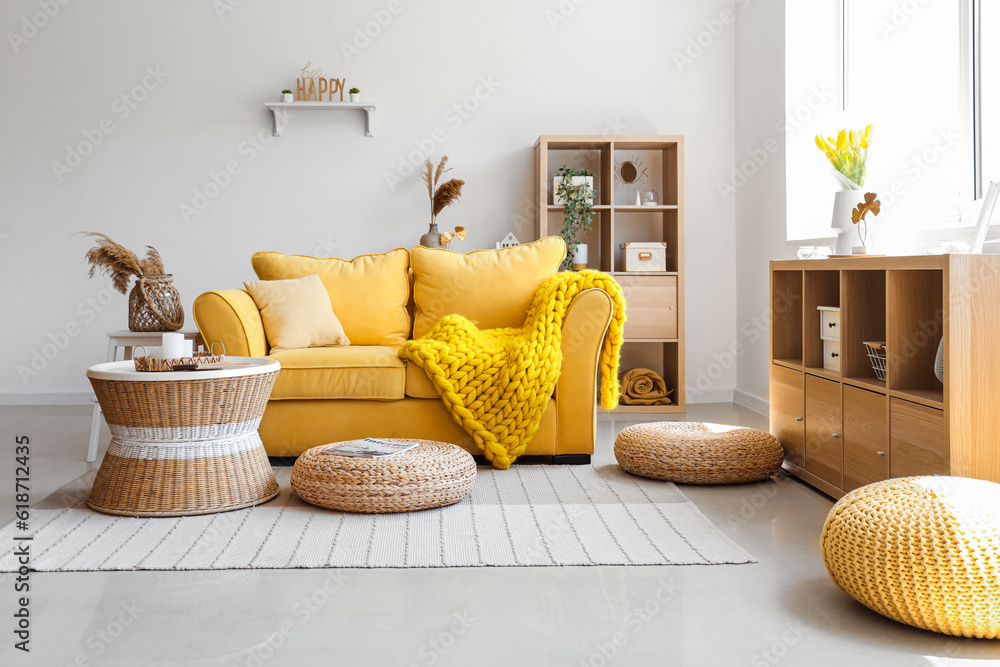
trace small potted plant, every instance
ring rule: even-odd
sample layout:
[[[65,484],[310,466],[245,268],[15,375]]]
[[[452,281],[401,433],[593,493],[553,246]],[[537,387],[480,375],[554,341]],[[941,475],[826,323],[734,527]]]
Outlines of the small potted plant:
[[[281,101],[284,103],[290,103],[294,102],[294,96],[291,90],[282,90]]]
[[[587,246],[579,242],[578,235],[590,231],[594,199],[593,176],[587,169],[577,170],[564,165],[558,171],[554,181],[555,186],[554,199],[556,204],[564,206],[564,223],[558,234],[566,241],[567,250],[566,269],[574,268],[574,264],[584,266],[587,262]]]
[[[350,97],[350,101],[353,103],[360,103],[360,91],[357,87],[352,87],[349,91]]]

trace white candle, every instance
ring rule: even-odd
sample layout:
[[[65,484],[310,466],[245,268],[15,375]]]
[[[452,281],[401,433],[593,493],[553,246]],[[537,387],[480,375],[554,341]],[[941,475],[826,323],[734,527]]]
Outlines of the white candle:
[[[161,347],[157,346],[143,346],[144,352],[139,354],[139,356],[146,356],[146,357],[159,359],[162,358]]]
[[[184,339],[184,349],[183,356],[189,358],[193,356],[193,347],[194,341],[190,339]]]
[[[170,359],[179,358],[183,356],[184,348],[184,335],[176,332],[167,332],[162,335],[162,348],[163,358]]]
[[[574,264],[588,264],[588,246],[585,244],[581,244],[577,246],[574,254],[573,261]]]

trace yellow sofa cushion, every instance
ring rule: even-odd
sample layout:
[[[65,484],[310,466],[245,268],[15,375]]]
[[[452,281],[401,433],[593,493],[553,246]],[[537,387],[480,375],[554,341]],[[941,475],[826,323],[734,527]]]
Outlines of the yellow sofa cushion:
[[[328,294],[318,275],[312,274],[299,279],[248,281],[243,284],[259,309],[271,353],[283,350],[331,345],[350,345],[350,341],[332,308]]]
[[[397,348],[388,346],[349,346],[345,347],[321,347],[280,351],[268,356],[282,363],[270,400],[316,399],[400,400],[404,397],[406,372],[404,363],[397,355]]]
[[[383,254],[365,255],[349,260],[334,258],[317,258],[300,255],[286,255],[275,252],[258,252],[252,256],[252,266],[260,280],[279,280],[299,278],[312,274],[318,274],[329,294],[333,309],[343,326],[345,333],[354,345],[377,345],[400,346],[408,338],[410,323],[407,305],[409,298],[409,284],[407,276],[410,252],[401,248]]]
[[[405,396],[420,398],[440,399],[440,395],[434,387],[432,382],[425,371],[421,368],[413,363],[406,362]]]
[[[496,250],[481,250],[463,254],[445,250],[414,247],[411,251],[411,264],[415,278],[414,285],[415,316],[413,338],[419,338],[428,332],[444,315],[459,314],[475,322],[480,329],[518,327],[523,325],[528,308],[539,286],[556,272],[566,255],[565,243],[560,237],[548,237],[532,243]]]

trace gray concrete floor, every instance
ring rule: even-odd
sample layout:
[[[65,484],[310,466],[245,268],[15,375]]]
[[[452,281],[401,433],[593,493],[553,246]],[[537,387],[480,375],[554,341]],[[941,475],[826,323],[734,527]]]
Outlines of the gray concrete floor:
[[[519,568],[58,573],[31,575],[32,653],[24,655],[13,646],[14,576],[0,576],[0,665],[347,665],[412,666],[555,665],[573,667],[615,665],[768,666],[958,665],[1000,660],[1000,641],[958,639],[910,628],[874,614],[839,591],[828,578],[818,548],[819,534],[833,500],[795,480],[789,478],[757,484],[719,487],[682,486],[682,490],[723,531],[760,560],[758,564],[723,566]],[[86,406],[0,408],[4,444],[0,490],[0,519],[13,518],[14,437],[24,433],[31,438],[31,495],[34,503],[95,465],[84,463],[91,411]],[[761,415],[730,404],[692,405],[686,419],[767,428]],[[600,417],[597,462],[613,462],[613,439],[621,428],[645,419]],[[103,431],[102,454],[110,435]]]

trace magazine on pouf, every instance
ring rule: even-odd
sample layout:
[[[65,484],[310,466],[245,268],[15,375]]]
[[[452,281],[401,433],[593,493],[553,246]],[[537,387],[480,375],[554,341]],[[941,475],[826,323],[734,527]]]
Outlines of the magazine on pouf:
[[[322,454],[346,456],[365,458],[371,458],[391,456],[405,452],[418,446],[420,442],[395,442],[373,438],[367,438],[359,440],[354,440],[338,443],[322,451]]]

